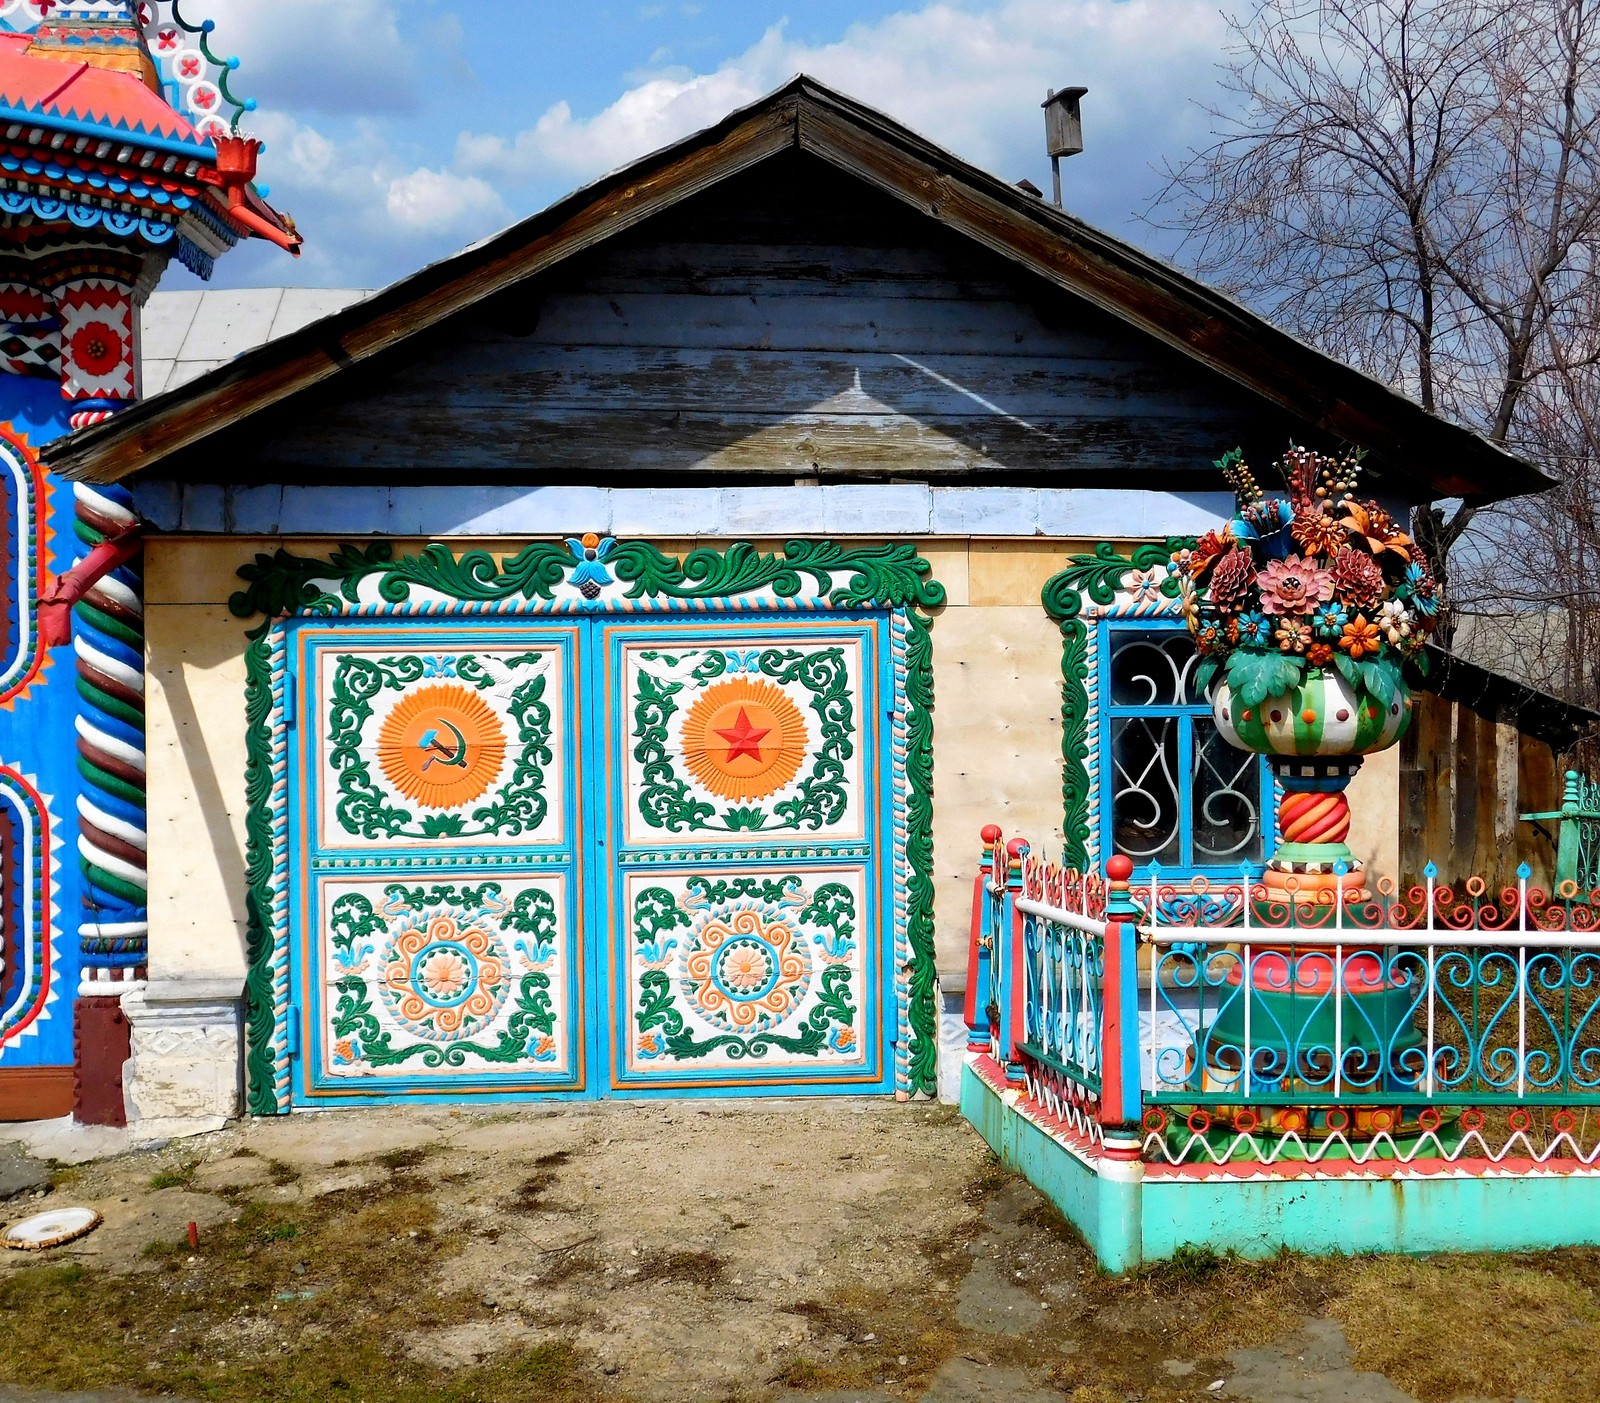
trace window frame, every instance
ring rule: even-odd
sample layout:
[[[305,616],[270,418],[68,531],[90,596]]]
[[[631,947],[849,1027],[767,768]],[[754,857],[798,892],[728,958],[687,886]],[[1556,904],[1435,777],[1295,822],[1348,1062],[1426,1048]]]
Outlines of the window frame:
[[[1105,858],[1115,855],[1114,809],[1117,792],[1113,751],[1114,721],[1131,718],[1177,719],[1186,723],[1179,728],[1178,749],[1180,784],[1178,862],[1158,865],[1162,877],[1182,881],[1202,876],[1213,881],[1237,879],[1245,867],[1257,875],[1277,843],[1276,820],[1277,784],[1264,756],[1257,757],[1262,839],[1261,856],[1234,862],[1202,863],[1194,862],[1193,793],[1196,719],[1212,717],[1206,703],[1114,704],[1111,699],[1111,668],[1116,636],[1129,634],[1162,635],[1187,634],[1183,621],[1157,617],[1111,617],[1098,619],[1094,627],[1094,677],[1099,700],[1093,715],[1094,736],[1092,742],[1100,778],[1095,799],[1098,812],[1093,817],[1098,850]],[[1152,863],[1135,859],[1134,880],[1147,880]]]

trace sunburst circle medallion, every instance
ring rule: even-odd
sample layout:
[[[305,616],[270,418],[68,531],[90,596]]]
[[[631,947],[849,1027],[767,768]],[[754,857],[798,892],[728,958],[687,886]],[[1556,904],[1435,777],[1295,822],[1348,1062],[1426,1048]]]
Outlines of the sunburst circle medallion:
[[[499,717],[476,693],[464,686],[443,684],[419,688],[400,699],[381,726],[377,753],[385,776],[401,794],[422,806],[435,809],[452,809],[479,798],[497,780],[504,763],[507,739]]]
[[[711,793],[729,800],[761,800],[793,782],[809,750],[809,737],[803,715],[787,694],[771,682],[732,678],[707,688],[686,715],[681,741],[685,762],[696,781]]]

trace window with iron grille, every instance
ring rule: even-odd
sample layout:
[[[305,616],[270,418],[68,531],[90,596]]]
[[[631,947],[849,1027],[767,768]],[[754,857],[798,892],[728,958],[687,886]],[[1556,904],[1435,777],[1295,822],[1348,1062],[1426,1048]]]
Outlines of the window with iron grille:
[[[1157,863],[1164,874],[1237,878],[1242,865],[1260,866],[1273,840],[1273,779],[1262,757],[1232,748],[1218,731],[1206,699],[1195,690],[1193,679],[1197,658],[1191,636],[1181,623],[1101,621],[1098,654],[1100,708],[1097,719],[1100,771],[1100,852],[1131,857],[1140,876]]]

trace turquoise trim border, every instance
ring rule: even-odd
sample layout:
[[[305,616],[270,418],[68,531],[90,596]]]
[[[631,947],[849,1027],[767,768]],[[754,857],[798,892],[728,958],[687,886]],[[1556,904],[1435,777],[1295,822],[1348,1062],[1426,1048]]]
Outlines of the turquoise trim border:
[[[1014,1106],[1018,1092],[998,1092],[969,1060],[962,1069],[960,1112],[1007,1166],[1023,1174],[1082,1234],[1104,1268],[1120,1273],[1170,1257],[1183,1247],[1207,1247],[1260,1260],[1284,1248],[1314,1254],[1510,1251],[1600,1244],[1600,1170],[1549,1169],[1520,1173],[1499,1168],[1493,1174],[1377,1175],[1210,1176],[1195,1178],[1145,1174],[1143,1163],[1119,1165],[1127,1179],[1106,1178]]]

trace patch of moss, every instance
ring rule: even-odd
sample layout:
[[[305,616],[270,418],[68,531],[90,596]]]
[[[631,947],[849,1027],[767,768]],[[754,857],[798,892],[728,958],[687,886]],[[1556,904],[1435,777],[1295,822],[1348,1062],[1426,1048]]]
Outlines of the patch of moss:
[[[150,1189],[157,1191],[176,1188],[183,1189],[190,1187],[195,1172],[198,1167],[198,1161],[189,1160],[152,1175],[148,1182]]]

